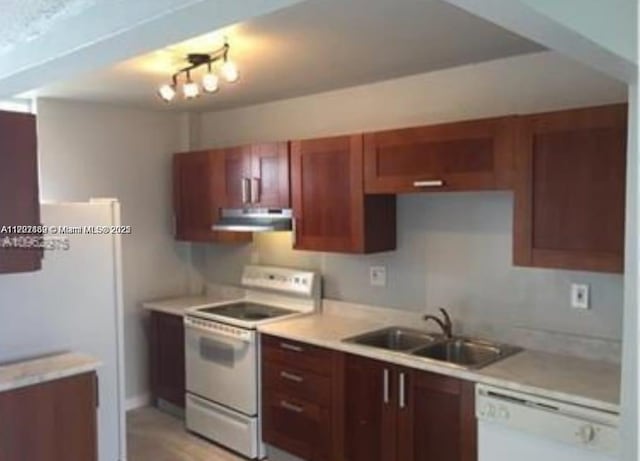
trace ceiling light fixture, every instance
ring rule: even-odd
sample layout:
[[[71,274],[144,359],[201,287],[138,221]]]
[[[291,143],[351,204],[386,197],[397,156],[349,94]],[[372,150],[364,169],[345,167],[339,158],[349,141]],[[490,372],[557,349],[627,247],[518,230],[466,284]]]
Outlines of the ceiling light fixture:
[[[239,72],[235,63],[229,59],[229,53],[230,47],[226,40],[225,43],[220,49],[208,54],[204,53],[193,53],[187,55],[188,66],[175,72],[172,77],[172,83],[161,85],[157,92],[160,98],[169,103],[175,98],[181,75],[183,80],[181,87],[185,99],[193,99],[200,95],[200,88],[207,93],[214,93],[218,91],[220,78],[214,71],[213,66],[216,62],[222,60],[223,64],[220,68],[220,73],[226,82],[233,83],[239,79]],[[202,77],[201,82],[201,86],[191,78],[192,71],[204,65],[207,65],[207,71]]]

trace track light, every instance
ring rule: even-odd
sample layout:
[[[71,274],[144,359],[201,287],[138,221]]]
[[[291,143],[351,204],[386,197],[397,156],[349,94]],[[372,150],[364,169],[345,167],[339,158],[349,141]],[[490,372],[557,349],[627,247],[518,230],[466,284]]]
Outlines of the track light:
[[[204,91],[208,93],[212,93],[216,92],[219,88],[219,77],[213,73],[211,68],[211,64],[209,64],[207,73],[203,76],[202,81],[202,87]]]
[[[172,83],[163,85],[159,87],[158,92],[159,97],[169,104],[176,96],[179,79],[182,75],[183,80],[181,87],[182,92],[185,99],[193,99],[199,96],[201,90],[207,93],[214,93],[218,91],[220,82],[220,78],[215,72],[213,66],[217,61],[222,61],[219,72],[226,82],[233,83],[239,79],[239,72],[235,63],[228,58],[230,47],[227,41],[221,48],[209,54],[191,54],[187,55],[188,66],[177,71],[172,77]],[[207,72],[202,76],[200,85],[192,79],[192,72],[196,69],[205,65],[207,66]]]
[[[227,82],[232,83],[236,82],[239,78],[239,72],[234,62],[229,60],[225,59],[221,69],[221,72]]]
[[[169,102],[174,98],[176,94],[175,85],[171,84],[165,84],[160,86],[158,90],[158,94],[164,101],[168,103]]]

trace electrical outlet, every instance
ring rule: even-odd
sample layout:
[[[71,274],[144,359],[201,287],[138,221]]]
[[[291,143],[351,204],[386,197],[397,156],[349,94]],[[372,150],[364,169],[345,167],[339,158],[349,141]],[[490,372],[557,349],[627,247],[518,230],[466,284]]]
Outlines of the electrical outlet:
[[[571,284],[571,307],[575,309],[589,309],[589,285],[585,284]]]
[[[386,266],[370,266],[370,285],[373,286],[383,287],[386,286]]]

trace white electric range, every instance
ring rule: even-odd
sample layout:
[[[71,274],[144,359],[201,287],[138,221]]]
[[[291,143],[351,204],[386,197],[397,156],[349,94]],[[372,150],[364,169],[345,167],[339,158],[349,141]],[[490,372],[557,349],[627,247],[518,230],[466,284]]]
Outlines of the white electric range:
[[[265,457],[260,432],[260,348],[256,329],[259,325],[311,313],[319,309],[321,296],[320,276],[313,272],[263,266],[245,266],[241,282],[246,291],[245,299],[225,302],[204,307],[189,309],[184,319],[185,331],[186,377],[186,428],[251,459]]]

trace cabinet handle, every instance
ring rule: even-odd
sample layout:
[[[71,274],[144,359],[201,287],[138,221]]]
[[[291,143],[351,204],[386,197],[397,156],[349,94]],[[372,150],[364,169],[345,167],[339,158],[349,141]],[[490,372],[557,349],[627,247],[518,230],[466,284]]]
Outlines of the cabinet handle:
[[[297,219],[294,217],[292,217],[292,247],[296,248],[295,247],[297,242]]]
[[[413,184],[414,187],[441,187],[445,185],[444,181],[442,180],[426,180],[422,181],[414,181]]]
[[[301,383],[304,381],[303,377],[295,374],[284,371],[283,370],[280,374],[281,377],[290,381],[292,381],[297,383]]]
[[[287,343],[281,342],[280,345],[281,348],[287,350],[295,352],[303,352],[304,350],[302,347]]]
[[[303,413],[304,409],[303,407],[290,403],[285,400],[281,400],[280,402],[280,406],[285,409],[296,413]]]
[[[401,372],[399,375],[399,407],[400,409],[404,409],[406,405],[406,396],[405,383],[406,385],[405,378],[405,373]]]
[[[251,182],[250,191],[250,201],[253,203],[258,203],[260,200],[261,193],[260,188],[260,179],[258,178],[253,178],[249,181]]]
[[[242,203],[245,204],[249,202],[251,185],[249,179],[247,178],[242,178],[241,183],[241,185]]]
[[[383,403],[388,404],[390,399],[389,390],[389,370],[385,368],[383,372]]]

